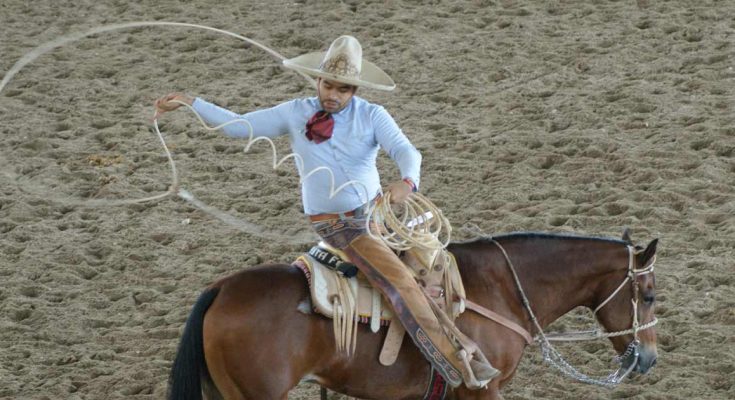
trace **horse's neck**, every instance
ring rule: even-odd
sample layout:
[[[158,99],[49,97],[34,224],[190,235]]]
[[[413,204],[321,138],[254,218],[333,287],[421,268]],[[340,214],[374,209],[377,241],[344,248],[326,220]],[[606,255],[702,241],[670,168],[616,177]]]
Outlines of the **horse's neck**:
[[[597,242],[593,243],[599,247],[594,257],[584,257],[579,254],[592,254],[584,248],[587,244],[581,239],[567,242],[557,239],[557,244],[534,241],[531,245],[516,241],[501,244],[506,251],[520,281],[522,289],[542,327],[544,327],[578,306],[592,306],[596,298],[601,277],[612,271],[609,261],[615,252],[614,246]],[[511,269],[499,248],[493,244],[488,244],[484,252],[486,256],[470,258],[475,265],[466,265],[465,269],[472,272],[465,279],[482,281],[481,285],[490,289],[512,294],[504,298],[510,309],[520,309],[513,306],[522,304]],[[525,319],[527,312],[522,310]],[[494,301],[499,301],[496,295]]]

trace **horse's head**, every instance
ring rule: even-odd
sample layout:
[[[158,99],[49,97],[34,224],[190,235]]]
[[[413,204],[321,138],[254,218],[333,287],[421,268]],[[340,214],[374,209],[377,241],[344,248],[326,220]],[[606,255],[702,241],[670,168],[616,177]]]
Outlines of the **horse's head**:
[[[658,239],[652,240],[645,248],[633,245],[627,231],[622,235],[628,249],[626,258],[627,268],[623,268],[622,264],[613,275],[617,278],[610,278],[601,288],[599,302],[596,306],[595,313],[598,320],[604,327],[614,347],[619,354],[621,379],[630,372],[646,373],[655,365],[657,356],[654,308],[655,302],[655,276],[653,270]]]

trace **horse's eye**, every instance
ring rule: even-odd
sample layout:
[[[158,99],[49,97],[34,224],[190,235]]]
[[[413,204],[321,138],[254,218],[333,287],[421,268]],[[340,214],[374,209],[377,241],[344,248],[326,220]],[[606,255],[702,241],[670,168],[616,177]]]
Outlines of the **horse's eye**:
[[[644,302],[649,305],[654,303],[655,299],[655,296],[652,294],[645,294],[643,298]]]

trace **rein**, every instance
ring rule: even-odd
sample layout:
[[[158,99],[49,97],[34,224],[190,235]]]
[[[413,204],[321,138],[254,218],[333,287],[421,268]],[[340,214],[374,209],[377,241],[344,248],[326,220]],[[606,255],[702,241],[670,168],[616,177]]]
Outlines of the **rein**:
[[[638,332],[653,327],[659,321],[655,318],[646,324],[640,325],[638,314],[638,286],[636,277],[654,272],[655,257],[649,265],[640,269],[635,269],[634,264],[635,249],[631,246],[627,246],[629,255],[628,272],[626,277],[616,290],[595,308],[594,315],[614,298],[627,283],[631,282],[633,293],[632,305],[633,309],[632,327],[626,330],[613,332],[607,332],[601,329],[564,333],[545,334],[538,320],[533,312],[515,269],[506,251],[498,241],[492,239],[492,243],[500,249],[510,269],[517,287],[520,293],[523,305],[528,312],[534,325],[539,333],[533,340],[541,343],[542,355],[546,361],[567,375],[579,381],[609,387],[613,387],[621,382],[637,365],[639,356],[638,345],[639,347]],[[624,353],[615,359],[622,365],[619,369],[603,379],[590,377],[578,371],[562,357],[549,341],[575,341],[614,337],[633,333],[634,337]]]

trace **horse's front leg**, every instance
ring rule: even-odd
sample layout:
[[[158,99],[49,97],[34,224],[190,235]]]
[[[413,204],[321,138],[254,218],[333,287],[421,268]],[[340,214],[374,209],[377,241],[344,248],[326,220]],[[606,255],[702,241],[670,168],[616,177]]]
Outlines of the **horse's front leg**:
[[[497,379],[489,384],[486,389],[470,390],[463,386],[456,391],[456,400],[503,400],[501,393],[500,395],[499,383]]]

